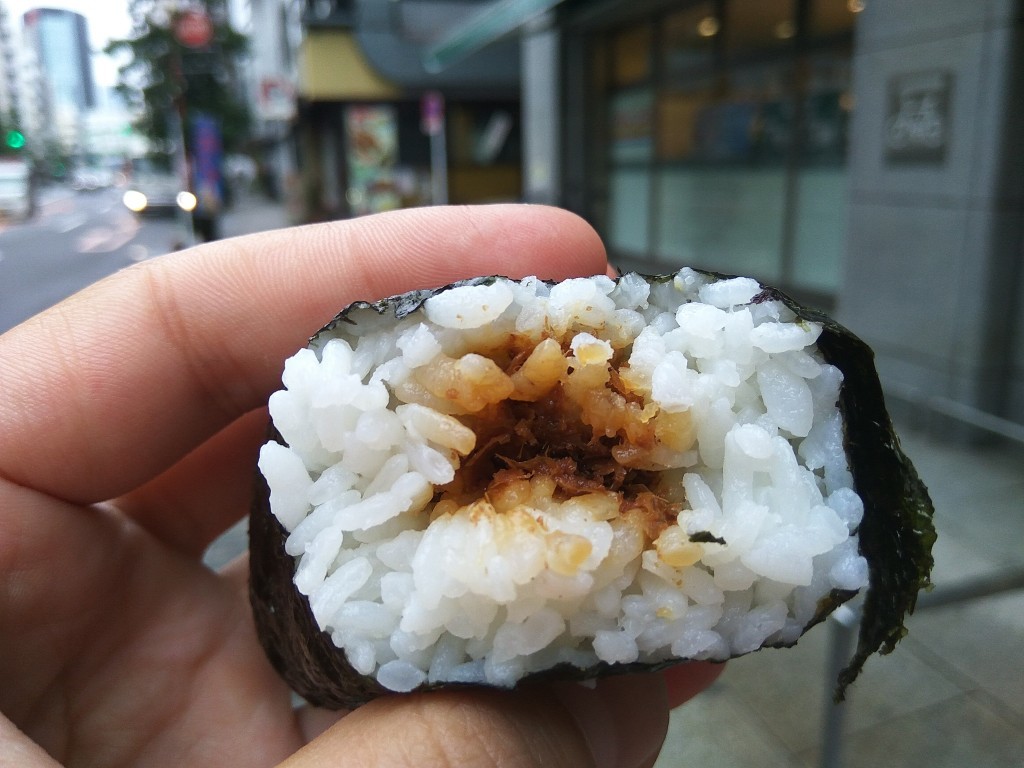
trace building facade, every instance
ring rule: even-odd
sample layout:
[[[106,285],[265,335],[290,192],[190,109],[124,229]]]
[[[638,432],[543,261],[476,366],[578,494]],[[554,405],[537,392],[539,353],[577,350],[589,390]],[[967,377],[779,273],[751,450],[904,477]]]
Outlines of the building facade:
[[[33,8],[22,16],[23,36],[27,65],[26,121],[31,123],[30,129],[36,147],[50,148],[55,146],[72,155],[83,153],[85,144],[85,114],[96,105],[96,99],[86,18],[80,14],[68,10],[51,8]]]
[[[1024,158],[1019,142],[1024,122],[1024,0],[571,0],[491,4],[449,0],[311,0],[304,4],[296,128],[303,151],[304,191],[328,218],[432,199],[395,196],[395,186],[428,172],[430,141],[423,134],[423,96],[433,92],[445,96],[448,189],[452,202],[480,201],[508,164],[518,162],[517,189],[523,199],[567,207],[589,220],[603,237],[613,264],[664,273],[684,265],[757,277],[835,315],[876,349],[877,364],[893,400],[1016,436],[1024,427]],[[498,136],[501,151],[482,164],[476,150]],[[378,178],[359,166],[366,159],[392,169]],[[466,195],[455,193],[459,176],[473,181]],[[504,13],[501,25],[485,15],[489,8]],[[383,193],[369,209],[363,204],[376,190]]]
[[[293,129],[297,112],[298,54],[302,38],[299,4],[286,0],[236,0],[228,5],[232,25],[249,38],[249,52],[241,67],[241,74],[247,93],[252,116],[252,143],[258,166],[258,174],[263,190],[275,199],[281,197],[286,189],[297,185],[298,167]]]
[[[858,24],[854,63],[855,110],[851,127],[848,225],[844,263],[837,298],[839,315],[874,345],[882,374],[893,392],[969,421],[984,421],[987,414],[1024,426],[1024,151],[1019,140],[1024,133],[1024,2],[970,2],[913,0],[870,4]]]
[[[12,27],[9,13],[5,5],[0,4],[0,119],[5,127],[11,127],[16,123],[21,112],[19,81],[19,50],[18,39]]]
[[[1024,411],[1024,159],[1019,140],[1024,119],[1024,4],[1020,0],[962,3],[955,0],[610,0],[564,3],[522,27],[525,131],[536,136],[524,157],[532,199],[567,206],[592,222],[604,238],[614,264],[662,273],[684,265],[754,275],[836,315],[873,346],[884,382],[893,399],[1008,434],[1021,435]]]
[[[441,73],[428,71],[424,63],[426,51],[450,26],[473,14],[480,3],[442,0],[407,0],[385,3],[374,0],[311,0],[303,4],[302,20],[303,34],[298,53],[296,137],[300,155],[299,206],[306,220],[346,217],[396,208],[441,202],[468,203],[522,198],[522,161],[519,104],[519,46],[514,38],[473,54]]]
[[[35,8],[25,13],[23,19],[26,40],[35,50],[49,90],[49,101],[56,107],[85,111],[95,106],[95,94],[88,37],[87,20],[80,14],[63,9],[45,8]]]
[[[618,264],[665,270],[684,264],[755,276],[826,304],[838,289],[846,233],[848,128],[853,101],[851,79],[855,9],[847,0],[760,0],[707,0],[695,3],[631,4],[580,4],[565,8],[561,17],[566,98],[563,146],[562,202],[597,224]]]

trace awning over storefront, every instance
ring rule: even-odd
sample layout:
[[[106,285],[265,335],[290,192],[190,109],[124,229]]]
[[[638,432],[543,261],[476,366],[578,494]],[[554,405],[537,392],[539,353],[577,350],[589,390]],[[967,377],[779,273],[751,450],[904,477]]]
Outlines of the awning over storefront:
[[[423,56],[423,65],[428,72],[440,72],[517,29],[530,21],[560,4],[563,0],[497,0],[452,29],[441,39],[426,50]]]
[[[377,73],[368,63],[351,32],[347,30],[310,30],[301,44],[299,59],[299,96],[310,101],[379,100],[395,99],[401,95],[401,89]]]
[[[460,49],[456,59],[447,57],[442,71],[428,71],[424,64],[425,53],[436,41],[448,38],[450,32],[459,28],[479,11],[485,3],[444,0],[420,0],[404,2],[388,2],[384,0],[354,0],[354,16],[360,21],[353,30],[357,42],[371,67],[388,80],[409,92],[437,89],[450,94],[456,91],[463,94],[471,93],[483,96],[513,96],[519,94],[521,67],[519,38],[510,34],[471,46],[476,50]]]

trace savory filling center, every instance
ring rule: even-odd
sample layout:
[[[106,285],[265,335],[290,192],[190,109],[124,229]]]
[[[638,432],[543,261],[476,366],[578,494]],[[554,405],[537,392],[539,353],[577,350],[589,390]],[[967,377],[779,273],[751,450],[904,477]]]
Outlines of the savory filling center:
[[[623,465],[616,456],[630,456],[636,449],[625,436],[599,434],[586,423],[579,407],[565,396],[561,386],[556,386],[551,392],[535,402],[506,401],[489,407],[479,414],[460,418],[477,434],[477,448],[465,459],[455,480],[440,489],[437,500],[464,506],[484,497],[497,509],[513,508],[525,481],[546,477],[553,485],[553,498],[558,501],[593,493],[604,493],[614,498],[622,517],[634,509],[642,514],[644,532],[650,541],[674,521],[682,507],[682,499],[672,501],[662,495],[657,471]]]
[[[822,361],[813,346],[820,328],[799,322],[781,305],[751,302],[761,288],[748,278],[715,281],[683,270],[673,282],[648,285],[638,278],[572,280],[549,288],[533,280],[460,286],[439,293],[390,329],[374,307],[360,311],[285,364],[284,389],[272,396],[269,409],[284,443],[269,442],[260,453],[273,513],[288,533],[284,551],[296,559],[294,585],[355,670],[396,692],[439,681],[512,684],[526,674],[564,664],[584,669],[597,664],[659,663],[669,658],[724,658],[797,638],[829,591],[859,589],[868,577],[853,534],[863,512],[843,452],[841,415],[836,407],[843,375]]]
[[[628,366],[618,367],[618,361],[629,356],[592,337],[565,349],[553,339],[545,339],[531,349],[479,356],[472,353],[456,360],[456,366],[470,356],[487,362],[474,362],[481,375],[470,377],[451,376],[443,387],[438,386],[438,370],[425,370],[419,382],[451,404],[453,411],[487,402],[475,411],[455,417],[476,435],[475,447],[463,460],[454,480],[437,490],[434,517],[484,498],[498,509],[515,507],[508,503],[520,495],[521,481],[539,477],[551,479],[555,500],[560,501],[586,494],[605,493],[613,497],[621,516],[636,516],[648,541],[652,541],[675,520],[686,498],[678,482],[669,487],[659,481],[659,472],[675,463],[668,454],[679,455],[693,447],[694,433],[688,412],[669,413],[650,402],[641,387],[632,386]]]

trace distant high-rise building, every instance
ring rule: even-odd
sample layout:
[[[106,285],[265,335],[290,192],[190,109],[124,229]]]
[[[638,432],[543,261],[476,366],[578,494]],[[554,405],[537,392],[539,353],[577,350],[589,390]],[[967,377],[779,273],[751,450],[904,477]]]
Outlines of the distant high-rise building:
[[[10,21],[6,7],[0,3],[0,120],[6,122],[12,120],[19,110],[18,95],[17,49],[10,25]]]
[[[81,111],[91,108],[96,104],[86,20],[82,15],[68,10],[48,8],[36,8],[26,12],[23,17],[26,43],[35,49],[37,60],[50,92],[50,100],[55,106],[73,107]]]
[[[80,133],[84,114],[95,106],[96,100],[86,18],[80,14],[68,10],[49,8],[34,8],[23,14],[24,43],[35,70],[35,77],[29,78],[29,87],[36,92],[26,95],[26,104],[34,114],[30,117],[40,130],[72,152],[80,150]]]

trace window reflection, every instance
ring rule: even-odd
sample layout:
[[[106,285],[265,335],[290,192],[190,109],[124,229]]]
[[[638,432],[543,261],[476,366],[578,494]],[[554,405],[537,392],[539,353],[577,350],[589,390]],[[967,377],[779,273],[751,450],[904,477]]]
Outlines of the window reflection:
[[[747,274],[791,286],[826,293],[837,284],[845,220],[845,157],[850,110],[850,59],[856,2],[838,0],[705,0],[644,19],[605,38],[608,78],[603,89],[609,139],[598,148],[605,155],[596,165],[606,169],[607,208],[604,219],[610,244],[619,256],[659,261],[668,268],[688,264]]]
[[[653,123],[654,95],[653,88],[643,87],[623,91],[611,96],[612,137],[611,154],[614,161],[632,161],[649,159],[652,151],[652,137],[651,128]]]
[[[667,82],[679,87],[691,86],[694,79],[699,81],[711,67],[714,61],[715,39],[721,29],[714,2],[705,2],[686,9],[668,14],[662,26],[661,63]]]
[[[811,34],[824,36],[847,33],[853,26],[856,14],[864,10],[864,2],[860,0],[813,0],[810,4],[810,10],[809,14]]]
[[[648,24],[642,24],[619,32],[612,39],[613,83],[617,86],[627,86],[646,80],[650,75],[652,30]]]
[[[795,0],[758,0],[754,2],[737,0],[726,5],[725,24],[725,34],[730,56],[741,57],[757,51],[789,45],[796,34],[796,21],[794,15]]]

